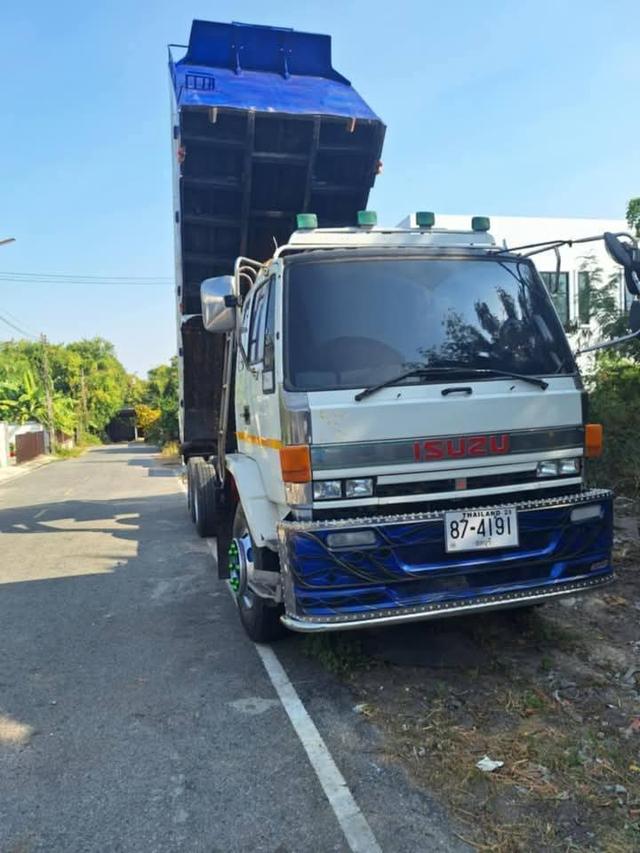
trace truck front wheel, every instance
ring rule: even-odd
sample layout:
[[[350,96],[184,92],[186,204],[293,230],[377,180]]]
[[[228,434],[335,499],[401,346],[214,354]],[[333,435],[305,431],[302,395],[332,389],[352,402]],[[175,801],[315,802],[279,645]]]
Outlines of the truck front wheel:
[[[230,549],[230,584],[236,595],[240,620],[247,635],[256,643],[268,643],[281,637],[287,632],[279,619],[284,611],[282,606],[269,599],[257,595],[247,584],[245,578],[240,578],[236,561],[238,560],[237,547],[238,542],[244,543],[250,559],[256,569],[262,571],[277,570],[277,556],[270,549],[257,547],[250,534],[242,506],[238,504],[233,526],[233,538]]]

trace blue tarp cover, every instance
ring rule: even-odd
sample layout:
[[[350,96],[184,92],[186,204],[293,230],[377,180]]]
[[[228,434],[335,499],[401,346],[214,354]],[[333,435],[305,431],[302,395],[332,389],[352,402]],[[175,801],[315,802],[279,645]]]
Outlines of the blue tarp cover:
[[[219,107],[291,114],[321,114],[377,121],[377,117],[346,79],[331,67],[331,42],[328,36],[257,26],[194,21],[186,55],[179,61],[170,63],[176,98],[179,107]]]

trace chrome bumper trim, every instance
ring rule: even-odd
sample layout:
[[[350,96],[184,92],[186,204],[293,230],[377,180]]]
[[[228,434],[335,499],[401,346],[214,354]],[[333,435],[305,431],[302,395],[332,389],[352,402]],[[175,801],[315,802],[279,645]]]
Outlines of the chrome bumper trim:
[[[370,615],[360,614],[349,616],[297,618],[288,614],[281,616],[281,622],[289,629],[297,632],[311,633],[368,628],[429,619],[524,606],[564,596],[579,594],[609,584],[616,578],[613,574],[601,578],[564,584],[561,589],[556,588],[548,590],[528,590],[492,596],[480,596],[466,603],[454,601],[416,607],[402,608],[395,612],[388,610],[372,611]]]
[[[352,517],[314,521],[281,521],[278,525],[278,532],[286,530],[299,531],[310,531],[346,527],[379,525],[442,520],[448,509],[392,515],[384,515]],[[484,504],[469,503],[454,509],[495,509],[505,506],[513,506],[519,511],[543,509],[572,505],[613,498],[613,492],[605,489],[590,489],[566,495],[519,501],[506,500],[500,503]],[[359,507],[352,507],[356,512]]]

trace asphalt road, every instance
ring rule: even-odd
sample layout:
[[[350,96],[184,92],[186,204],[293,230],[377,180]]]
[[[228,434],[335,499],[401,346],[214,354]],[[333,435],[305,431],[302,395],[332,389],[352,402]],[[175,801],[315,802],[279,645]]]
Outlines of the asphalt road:
[[[207,542],[198,539],[188,517],[176,470],[161,464],[148,447],[120,445],[95,449],[78,459],[55,463],[0,486],[0,850],[7,853],[38,851],[260,851],[294,853],[350,850],[347,840],[253,644],[244,636],[226,586],[217,580]],[[303,653],[303,639],[294,636],[273,647],[332,755],[382,851],[458,850],[461,845],[436,805],[412,787],[400,769],[384,758],[384,745],[363,716],[354,712],[349,693]]]

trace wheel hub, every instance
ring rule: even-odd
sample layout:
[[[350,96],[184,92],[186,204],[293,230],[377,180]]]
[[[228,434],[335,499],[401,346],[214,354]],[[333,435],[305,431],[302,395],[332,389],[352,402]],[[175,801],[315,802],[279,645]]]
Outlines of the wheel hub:
[[[228,553],[229,557],[229,585],[236,596],[240,596],[244,594],[247,589],[247,578],[249,565],[252,563],[252,557],[250,536],[235,537],[230,544]]]

